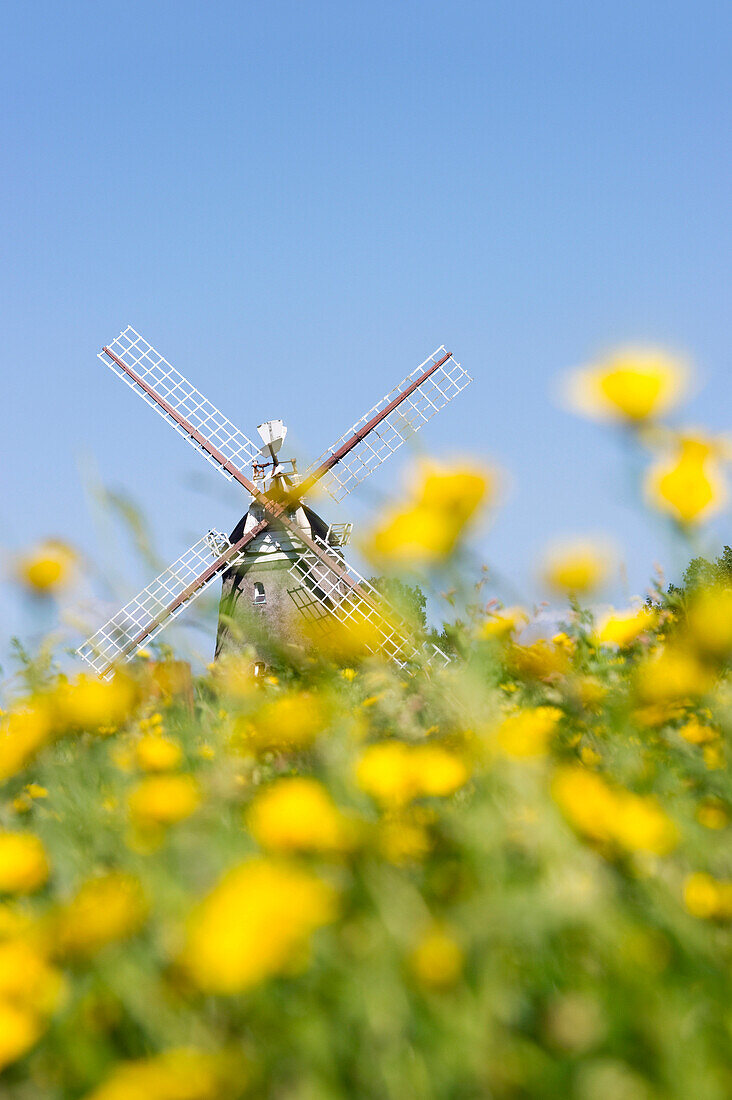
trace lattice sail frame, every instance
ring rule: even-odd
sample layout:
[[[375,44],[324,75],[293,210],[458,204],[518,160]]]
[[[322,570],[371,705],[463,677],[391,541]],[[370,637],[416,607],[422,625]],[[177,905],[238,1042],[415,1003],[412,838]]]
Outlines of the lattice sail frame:
[[[336,502],[340,502],[355,486],[362,482],[408,439],[470,383],[472,378],[451,355],[422,385],[406,398],[375,427],[342,459],[319,479],[319,484]],[[422,374],[446,354],[444,345],[439,348],[365,414],[339,439],[312,464],[303,476],[303,481],[405,390]]]
[[[299,553],[288,573],[303,586],[290,593],[299,611],[321,637],[326,637],[338,622],[358,633],[361,626],[366,623],[375,633],[379,640],[376,646],[364,639],[364,647],[374,655],[383,654],[402,668],[411,662],[432,663],[442,666],[449,664],[451,660],[437,646],[429,645],[423,653],[409,639],[409,628],[383,597],[346,559],[339,555],[337,563],[356,587],[346,584],[337,570],[332,570],[304,544],[300,544]],[[314,534],[313,541],[332,556],[332,547]]]
[[[242,432],[141,336],[129,326],[108,346],[110,351],[137,375],[198,432],[206,438],[221,455],[239,469],[253,464],[261,459],[260,448]],[[217,469],[230,481],[234,479],[232,474],[210,454],[132,378],[112,359],[102,351],[97,356],[103,362]]]
[[[202,577],[211,566],[233,547],[224,533],[212,530],[194,544],[110,619],[76,651],[100,676],[109,677],[113,663],[121,659],[130,660],[138,650],[152,639],[209,587],[222,571],[213,572],[205,581]],[[202,582],[177,606],[172,606],[197,581]],[[235,554],[226,560],[225,567],[237,564],[244,556]],[[137,645],[134,640],[144,634]]]

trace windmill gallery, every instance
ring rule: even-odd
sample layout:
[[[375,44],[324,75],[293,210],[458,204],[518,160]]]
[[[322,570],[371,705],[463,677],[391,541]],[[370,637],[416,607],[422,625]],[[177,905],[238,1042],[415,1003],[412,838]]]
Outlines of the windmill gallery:
[[[250,496],[248,509],[229,537],[212,529],[93,634],[77,651],[97,673],[108,677],[117,663],[130,659],[218,578],[222,578],[222,597],[216,654],[242,645],[243,637],[256,648],[269,631],[296,639],[299,623],[308,624],[308,634],[325,633],[335,624],[356,629],[367,623],[371,649],[402,665],[424,658],[393,610],[344,557],[351,524],[325,522],[306,502],[307,495],[317,486],[339,502],[472,380],[444,347],[440,347],[346,432],[301,475],[294,460],[282,460],[280,453],[287,429],[280,420],[267,421],[257,427],[263,445],[253,443],[130,326],[99,353],[99,358],[230,481],[236,481]]]

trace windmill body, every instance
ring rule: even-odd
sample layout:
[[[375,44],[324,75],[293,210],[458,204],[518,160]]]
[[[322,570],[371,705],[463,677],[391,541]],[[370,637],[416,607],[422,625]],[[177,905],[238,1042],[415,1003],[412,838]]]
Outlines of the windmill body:
[[[215,657],[244,650],[258,666],[268,664],[275,650],[301,652],[312,643],[302,609],[312,602],[312,593],[298,573],[297,564],[301,551],[301,543],[288,528],[274,520],[246,546],[239,561],[223,574]],[[334,532],[324,520],[308,506],[301,504],[290,512],[289,517],[303,535],[324,544],[335,565],[343,564],[341,531]],[[254,501],[228,537],[234,544],[255,529],[265,518],[264,509]]]
[[[328,524],[307,504],[307,495],[317,485],[338,502],[367,477],[472,380],[444,347],[439,348],[349,429],[300,476],[293,461],[279,457],[287,430],[280,419],[258,425],[262,445],[258,447],[132,328],[127,327],[98,357],[228,480],[239,484],[249,496],[250,506],[229,537],[211,529],[92,635],[77,652],[101,676],[110,676],[118,663],[130,659],[213,583],[222,578],[222,598],[216,654],[245,645],[258,634],[260,654],[274,635],[290,645],[301,646],[304,634],[325,633],[336,625],[369,634],[368,648],[403,667],[426,660],[404,623],[342,553],[350,534],[350,523]]]

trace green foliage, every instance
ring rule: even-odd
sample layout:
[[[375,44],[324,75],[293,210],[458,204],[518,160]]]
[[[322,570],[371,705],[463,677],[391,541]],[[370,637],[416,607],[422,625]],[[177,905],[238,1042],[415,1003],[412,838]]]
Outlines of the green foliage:
[[[377,576],[369,578],[369,583],[388,600],[415,630],[421,633],[425,633],[427,629],[427,598],[422,589],[418,584],[411,585],[396,577]]]

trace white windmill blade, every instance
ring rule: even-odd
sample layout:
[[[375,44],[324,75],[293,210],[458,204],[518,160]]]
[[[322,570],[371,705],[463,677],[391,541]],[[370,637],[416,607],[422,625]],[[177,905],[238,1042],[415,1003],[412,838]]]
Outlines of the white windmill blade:
[[[382,654],[403,668],[410,662],[449,664],[449,659],[436,645],[430,648],[435,652],[421,653],[410,638],[409,628],[385,599],[341,554],[331,567],[307,546],[300,542],[300,552],[288,572],[300,584],[291,594],[300,613],[310,624],[314,633],[324,638],[340,624],[357,631],[366,624],[376,637],[375,644],[368,640],[364,642],[366,649],[375,654]],[[332,547],[316,536],[312,540],[332,558]]]
[[[250,536],[233,545],[224,534],[213,530],[200,539],[98,630],[76,652],[101,676],[110,676],[114,662],[130,659],[143,645],[151,640],[209,586],[222,571],[239,561],[243,542],[251,541]]]
[[[320,483],[333,499],[339,503],[357,484],[363,481],[407,440],[473,380],[454,358],[442,345],[357,422],[309,467],[302,479],[304,491],[316,482]]]
[[[230,421],[145,340],[129,325],[113,342],[103,348],[98,357],[168,422],[184,438],[229,480],[235,479],[242,466],[249,466],[259,459],[260,447],[256,445]]]

